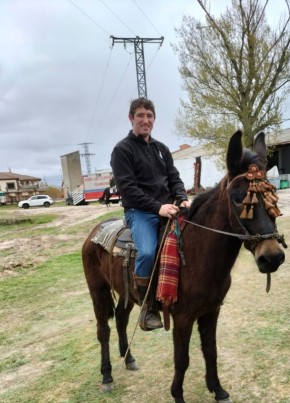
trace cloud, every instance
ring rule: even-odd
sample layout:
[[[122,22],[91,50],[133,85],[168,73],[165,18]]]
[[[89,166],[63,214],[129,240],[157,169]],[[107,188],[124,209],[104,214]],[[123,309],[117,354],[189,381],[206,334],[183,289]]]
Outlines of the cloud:
[[[168,145],[173,152],[180,144],[191,141],[176,136],[174,125],[180,98],[186,96],[182,91],[182,84],[178,71],[178,60],[171,47],[171,42],[176,41],[174,27],[179,27],[183,14],[190,14],[202,19],[202,14],[195,1],[183,0],[148,0],[144,2],[137,0],[41,0],[1,0],[0,31],[0,171],[7,171],[9,166],[13,172],[41,177],[61,177],[60,156],[78,150],[83,151],[82,143],[88,142],[90,153],[95,154],[91,158],[92,169],[108,168],[111,151],[116,142],[125,137],[130,127],[127,116],[130,100],[137,97],[137,80],[133,46],[113,45],[109,35],[120,37],[166,37],[160,49],[157,44],[145,44],[144,49],[145,56],[148,97],[155,102],[157,118],[153,135]],[[228,1],[219,1],[219,8],[223,10]]]

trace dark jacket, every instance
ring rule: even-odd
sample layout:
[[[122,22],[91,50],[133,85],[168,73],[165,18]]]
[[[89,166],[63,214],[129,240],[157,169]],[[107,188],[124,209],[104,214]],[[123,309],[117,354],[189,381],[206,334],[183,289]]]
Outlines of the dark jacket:
[[[111,164],[116,182],[117,188],[122,197],[122,204],[125,209],[134,208],[158,214],[162,204],[172,203],[179,195],[179,200],[187,200],[186,192],[178,171],[174,165],[172,156],[167,146],[151,137],[148,144],[141,136],[136,136],[130,131],[127,137],[120,141],[113,150],[111,157]]]

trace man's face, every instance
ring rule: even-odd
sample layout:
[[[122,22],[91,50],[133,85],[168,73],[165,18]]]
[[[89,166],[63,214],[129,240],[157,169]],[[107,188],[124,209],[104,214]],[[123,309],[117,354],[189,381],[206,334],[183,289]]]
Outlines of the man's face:
[[[152,111],[144,108],[145,107],[139,107],[141,108],[137,108],[134,115],[129,115],[129,118],[132,124],[133,132],[136,136],[141,136],[145,138],[143,139],[147,139],[152,131],[155,119]]]

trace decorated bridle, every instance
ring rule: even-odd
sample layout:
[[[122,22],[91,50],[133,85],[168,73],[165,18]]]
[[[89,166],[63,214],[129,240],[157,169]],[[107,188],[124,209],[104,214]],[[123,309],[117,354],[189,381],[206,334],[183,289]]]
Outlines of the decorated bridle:
[[[255,164],[251,164],[248,169],[248,171],[235,177],[230,181],[228,181],[226,189],[227,189],[228,198],[238,223],[242,230],[243,234],[227,232],[207,227],[185,219],[181,220],[186,223],[218,233],[238,238],[243,241],[250,241],[250,249],[251,249],[253,252],[258,242],[262,240],[273,239],[278,241],[285,248],[288,248],[284,238],[284,235],[278,233],[278,231],[268,234],[259,234],[251,235],[242,223],[241,220],[252,220],[254,216],[254,207],[260,203],[257,194],[260,194],[266,210],[270,217],[275,218],[282,215],[277,205],[278,200],[278,196],[275,191],[277,189],[267,180],[265,171],[259,169],[259,167]],[[229,190],[234,182],[238,179],[244,177],[249,181],[249,185],[246,196],[242,202],[243,207],[239,217],[231,199],[229,196]],[[270,291],[271,279],[270,274],[267,272],[267,284],[266,291]]]
[[[253,250],[258,241],[269,239],[274,239],[283,245],[284,248],[288,248],[284,239],[284,235],[281,235],[276,231],[270,234],[259,234],[251,235],[242,223],[240,219],[253,219],[254,213],[254,206],[259,203],[257,193],[261,193],[266,210],[271,217],[275,218],[282,215],[277,205],[278,197],[275,191],[275,187],[266,179],[266,175],[264,171],[260,170],[256,164],[251,164],[247,172],[234,177],[231,181],[228,181],[226,189],[229,196],[229,191],[229,190],[233,183],[239,178],[244,177],[249,181],[249,187],[246,196],[242,202],[243,208],[240,216],[238,216],[234,207],[231,199],[229,198],[231,204],[237,220],[244,233],[242,234],[223,231],[204,226],[185,219],[183,217],[182,221],[214,232],[238,238],[243,241],[250,241],[253,246],[252,249]]]
[[[249,182],[249,187],[246,196],[242,202],[243,209],[240,215],[240,219],[253,219],[253,212],[254,206],[258,204],[259,202],[257,195],[259,192],[262,196],[265,208],[269,216],[275,218],[282,215],[277,205],[278,200],[278,196],[275,191],[275,187],[266,179],[265,171],[259,169],[256,164],[251,164],[247,172],[236,177],[228,184],[227,189],[229,188],[233,181],[241,177],[245,177]]]
[[[238,179],[242,177],[246,178],[249,182],[249,185],[246,196],[242,202],[242,210],[239,216],[238,216],[231,200],[232,208],[235,214],[237,220],[245,235],[238,235],[239,239],[250,241],[251,247],[251,251],[255,249],[257,242],[267,239],[274,239],[283,245],[283,247],[287,248],[283,235],[280,235],[277,230],[273,233],[269,234],[260,234],[250,235],[240,220],[252,220],[254,215],[254,207],[260,203],[257,194],[260,194],[266,210],[270,217],[275,218],[282,215],[277,205],[278,200],[278,196],[275,191],[277,189],[267,180],[265,171],[259,169],[259,167],[255,164],[251,164],[249,167],[247,172],[237,176],[227,183],[227,189],[228,192],[233,183]]]

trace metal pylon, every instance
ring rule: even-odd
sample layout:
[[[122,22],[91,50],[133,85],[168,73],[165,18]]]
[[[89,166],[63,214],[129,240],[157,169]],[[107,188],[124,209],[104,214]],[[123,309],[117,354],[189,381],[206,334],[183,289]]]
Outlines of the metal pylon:
[[[138,93],[139,97],[143,97],[147,98],[147,90],[146,77],[145,66],[144,47],[144,43],[157,43],[161,46],[164,40],[164,37],[156,38],[140,38],[138,35],[134,38],[118,38],[111,35],[112,41],[112,47],[116,43],[123,43],[125,47],[127,43],[134,44],[135,58],[136,69],[137,79]]]

